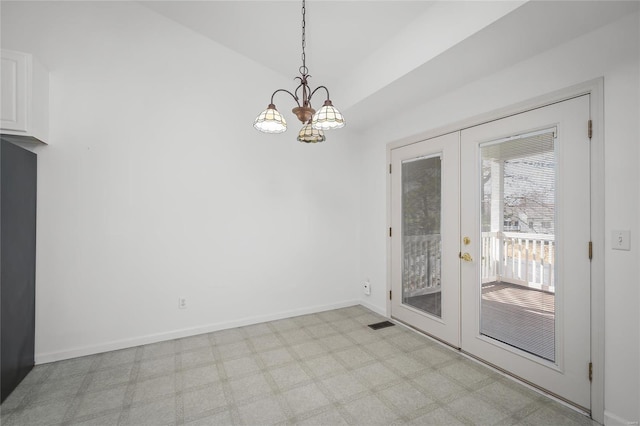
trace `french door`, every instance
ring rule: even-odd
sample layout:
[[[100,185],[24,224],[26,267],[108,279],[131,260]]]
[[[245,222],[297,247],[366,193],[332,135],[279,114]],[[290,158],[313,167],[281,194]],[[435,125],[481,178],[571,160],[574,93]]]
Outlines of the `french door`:
[[[460,298],[458,250],[459,228],[459,132],[453,133],[392,150],[392,189],[392,209],[400,214],[392,214],[392,230],[398,230],[392,239],[392,315],[397,318],[455,347],[460,347],[460,317],[459,302]]]
[[[466,129],[458,132],[392,150],[391,203],[392,240],[391,244],[392,316],[427,333],[585,409],[590,410],[590,384],[587,372],[590,359],[590,262],[587,249],[590,239],[590,148],[586,128],[589,117],[589,94],[576,98]]]

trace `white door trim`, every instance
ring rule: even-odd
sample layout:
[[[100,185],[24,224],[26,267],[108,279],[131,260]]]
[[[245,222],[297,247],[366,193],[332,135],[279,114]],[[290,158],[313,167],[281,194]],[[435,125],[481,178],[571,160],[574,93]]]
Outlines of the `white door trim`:
[[[489,112],[442,127],[430,130],[389,143],[386,148],[387,166],[391,163],[391,153],[392,149],[416,143],[428,139],[468,128],[587,94],[591,94],[590,114],[593,125],[593,133],[591,141],[591,231],[593,246],[593,258],[591,264],[592,283],[591,288],[591,361],[593,365],[593,377],[591,389],[591,417],[600,423],[604,423],[604,324],[605,320],[604,303],[605,287],[604,260],[605,245],[604,226],[604,205],[603,201],[605,196],[604,173],[604,79],[601,77],[510,106]],[[386,314],[390,317],[391,305],[388,295],[391,288],[391,239],[387,238],[387,281]],[[387,168],[387,228],[391,227],[391,175]]]

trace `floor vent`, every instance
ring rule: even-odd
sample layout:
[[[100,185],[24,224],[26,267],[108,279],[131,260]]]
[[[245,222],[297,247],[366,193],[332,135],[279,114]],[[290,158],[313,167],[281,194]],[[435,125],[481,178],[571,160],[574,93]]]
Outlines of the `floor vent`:
[[[389,321],[384,321],[377,323],[368,325],[368,327],[373,328],[371,329],[376,330],[392,326],[396,325]]]

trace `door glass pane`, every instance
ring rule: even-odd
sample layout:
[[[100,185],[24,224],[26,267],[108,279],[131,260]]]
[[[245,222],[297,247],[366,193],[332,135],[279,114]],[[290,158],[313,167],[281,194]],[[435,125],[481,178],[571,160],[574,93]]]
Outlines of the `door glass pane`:
[[[403,260],[402,273],[402,302],[436,317],[441,317],[441,171],[441,156],[437,155],[402,162],[402,233]]]
[[[481,227],[482,231],[481,286],[481,334],[497,340],[550,361],[555,361],[555,254],[556,208],[556,161],[554,129],[481,145]]]

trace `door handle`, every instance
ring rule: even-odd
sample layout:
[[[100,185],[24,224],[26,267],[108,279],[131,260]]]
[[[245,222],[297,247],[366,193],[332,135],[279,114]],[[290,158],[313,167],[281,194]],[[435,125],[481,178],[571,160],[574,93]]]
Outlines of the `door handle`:
[[[460,253],[459,255],[460,259],[461,259],[467,262],[472,262],[473,260],[471,256],[468,252],[463,253],[465,254]]]

